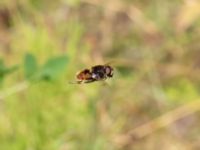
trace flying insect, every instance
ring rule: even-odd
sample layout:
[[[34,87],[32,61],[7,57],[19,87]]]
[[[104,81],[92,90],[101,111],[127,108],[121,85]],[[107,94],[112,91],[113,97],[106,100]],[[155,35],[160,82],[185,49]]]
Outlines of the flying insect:
[[[103,81],[107,79],[108,78],[109,78],[113,77],[113,73],[114,71],[113,67],[109,66],[111,65],[105,64],[107,65],[97,65],[93,66],[89,69],[84,69],[76,74],[76,81],[72,83],[82,84],[80,83],[91,83],[97,81]]]

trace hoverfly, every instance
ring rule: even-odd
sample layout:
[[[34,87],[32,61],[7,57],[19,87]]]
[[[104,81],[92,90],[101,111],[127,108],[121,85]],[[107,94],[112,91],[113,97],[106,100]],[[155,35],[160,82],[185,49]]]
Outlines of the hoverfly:
[[[113,68],[109,65],[105,64],[107,65],[96,65],[92,67],[89,69],[85,69],[81,71],[76,74],[76,81],[72,83],[80,84],[83,83],[90,83],[92,82],[106,80],[108,78],[114,77],[113,76]]]

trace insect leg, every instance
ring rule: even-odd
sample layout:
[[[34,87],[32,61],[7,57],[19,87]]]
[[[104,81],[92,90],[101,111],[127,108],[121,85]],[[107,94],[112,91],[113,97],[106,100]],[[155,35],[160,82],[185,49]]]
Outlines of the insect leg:
[[[70,81],[69,84],[80,84],[84,82],[81,81]]]
[[[82,82],[84,83],[90,83],[98,80],[92,78],[93,79],[86,80]]]

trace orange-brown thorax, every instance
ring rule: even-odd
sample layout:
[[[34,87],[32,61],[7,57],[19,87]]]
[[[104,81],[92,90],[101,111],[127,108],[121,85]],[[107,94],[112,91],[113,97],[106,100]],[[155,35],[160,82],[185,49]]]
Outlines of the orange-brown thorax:
[[[78,80],[87,80],[91,78],[91,73],[89,69],[86,69],[82,71],[77,74],[76,77]]]

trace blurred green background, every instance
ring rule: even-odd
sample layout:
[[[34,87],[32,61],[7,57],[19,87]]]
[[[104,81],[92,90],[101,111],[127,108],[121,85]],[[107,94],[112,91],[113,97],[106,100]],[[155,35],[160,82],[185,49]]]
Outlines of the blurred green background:
[[[179,150],[200,149],[200,130],[199,126],[200,120],[200,32],[200,2],[196,0],[176,0],[172,1],[156,0],[64,0],[0,0],[0,150],[142,150]],[[113,78],[108,80],[107,84],[100,82],[82,85],[68,84],[69,81],[74,81],[76,72],[80,70],[98,64],[103,64],[110,61],[115,70]]]

